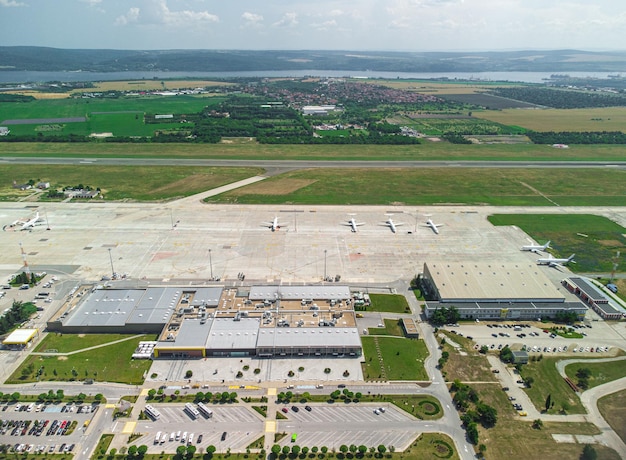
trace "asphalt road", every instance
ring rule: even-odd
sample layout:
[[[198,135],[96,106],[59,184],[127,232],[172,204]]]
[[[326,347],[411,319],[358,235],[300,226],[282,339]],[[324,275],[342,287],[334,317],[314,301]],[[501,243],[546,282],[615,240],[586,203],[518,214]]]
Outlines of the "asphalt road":
[[[281,160],[269,160],[189,159],[167,158],[116,158],[92,157],[87,155],[83,157],[16,157],[4,156],[0,157],[0,163],[15,164],[56,164],[61,165],[76,164],[154,166],[191,166],[252,167],[259,167],[271,170],[279,169],[283,170],[313,168],[434,168],[451,167],[494,168],[609,168],[626,169],[626,161],[619,162],[595,161],[442,161],[438,160],[428,161],[379,161],[375,160],[339,161]]]

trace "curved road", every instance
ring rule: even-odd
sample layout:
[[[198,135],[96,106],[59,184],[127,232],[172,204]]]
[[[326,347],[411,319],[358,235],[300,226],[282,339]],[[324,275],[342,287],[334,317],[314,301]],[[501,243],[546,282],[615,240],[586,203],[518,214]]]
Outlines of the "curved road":
[[[189,159],[167,158],[121,158],[93,157],[86,155],[82,157],[77,156],[69,157],[22,157],[0,156],[0,164],[57,164],[61,165],[74,164],[117,165],[137,165],[168,166],[172,165],[191,166],[255,167],[259,167],[271,170],[278,169],[329,168],[436,168],[447,167],[480,168],[601,168],[626,169],[626,161],[610,162],[604,161],[460,161],[427,160],[423,161],[393,161],[365,160],[343,161],[317,160],[269,160],[247,159],[238,160],[224,159]]]

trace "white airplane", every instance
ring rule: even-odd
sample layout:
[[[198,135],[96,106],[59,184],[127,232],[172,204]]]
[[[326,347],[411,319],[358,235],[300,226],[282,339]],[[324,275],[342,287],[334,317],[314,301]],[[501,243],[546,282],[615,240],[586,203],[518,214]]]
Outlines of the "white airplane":
[[[280,224],[278,221],[278,217],[275,217],[272,222],[267,222],[263,223],[263,226],[270,228],[272,232],[279,230],[282,227],[286,227],[287,225]]]
[[[439,227],[445,225],[443,224],[436,224],[429,218],[426,223],[425,226],[431,228],[435,234],[439,234],[438,226]]]
[[[365,223],[360,223],[356,221],[354,217],[351,217],[348,221],[348,222],[343,224],[343,225],[350,226],[352,232],[357,232],[357,227],[360,226],[365,225]],[[350,214],[348,215],[352,215],[354,214]]]
[[[551,267],[563,266],[569,263],[577,263],[573,260],[575,255],[576,254],[572,254],[569,258],[555,258],[550,255],[548,258],[543,258],[537,259],[537,264],[542,265],[547,265]]]
[[[43,221],[39,216],[39,211],[33,218],[25,220],[26,219],[19,219],[7,226],[10,227],[15,227],[21,225],[20,230],[31,230],[34,226]]]
[[[521,247],[522,252],[523,251],[530,251],[535,253],[544,252],[550,247],[550,242],[549,240],[546,244],[542,245],[526,245]]]
[[[397,229],[395,228],[404,224],[402,223],[394,223],[391,217],[389,217],[389,218],[385,223],[384,225],[388,226],[391,229],[392,233],[396,233]]]

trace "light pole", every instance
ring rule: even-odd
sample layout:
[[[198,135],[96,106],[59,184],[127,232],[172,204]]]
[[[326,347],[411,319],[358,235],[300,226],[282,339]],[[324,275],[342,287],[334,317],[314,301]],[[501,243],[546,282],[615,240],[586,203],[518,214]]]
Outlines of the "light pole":
[[[215,279],[214,278],[213,276],[212,261],[211,249],[209,249],[209,254],[210,268],[211,280]]]
[[[113,277],[115,276],[115,272],[113,264],[111,248],[108,248],[110,259],[111,268],[112,276]]]
[[[327,277],[327,250],[324,250],[324,256],[325,254],[324,261],[324,281],[326,281]]]

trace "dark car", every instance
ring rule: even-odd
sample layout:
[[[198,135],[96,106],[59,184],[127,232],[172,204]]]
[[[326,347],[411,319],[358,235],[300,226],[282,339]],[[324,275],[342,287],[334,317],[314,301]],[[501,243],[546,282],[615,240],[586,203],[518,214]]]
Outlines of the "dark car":
[[[344,388],[347,386],[344,384],[340,384],[339,383],[338,388]]]
[[[197,443],[201,443],[201,442],[203,438],[203,436],[204,435],[200,434],[197,439]]]
[[[227,432],[223,432],[221,437],[221,441],[224,441],[225,440],[227,436]]]
[[[292,406],[291,408],[293,412],[299,412],[299,408],[296,406]]]
[[[311,406],[307,406],[309,405],[305,406],[305,410],[306,410],[310,412],[312,411],[312,410]]]

